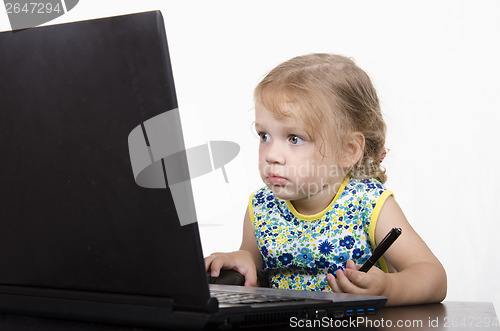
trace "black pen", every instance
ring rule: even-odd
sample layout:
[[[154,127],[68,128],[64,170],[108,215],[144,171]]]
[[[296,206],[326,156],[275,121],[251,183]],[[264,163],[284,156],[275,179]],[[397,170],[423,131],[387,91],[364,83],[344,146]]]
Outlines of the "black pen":
[[[373,265],[378,261],[387,250],[401,234],[402,232],[401,228],[392,228],[390,232],[386,235],[377,247],[373,250],[372,254],[368,260],[363,264],[359,270],[363,272],[368,272]]]

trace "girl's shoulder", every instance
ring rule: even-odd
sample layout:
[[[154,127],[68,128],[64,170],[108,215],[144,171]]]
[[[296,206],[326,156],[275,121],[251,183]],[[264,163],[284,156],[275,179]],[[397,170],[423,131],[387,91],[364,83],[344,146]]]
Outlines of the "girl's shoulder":
[[[353,178],[349,178],[342,193],[337,202],[348,206],[352,203],[359,205],[371,205],[373,208],[381,198],[387,195],[392,195],[391,191],[387,190],[385,186],[377,180],[372,178],[362,179]]]
[[[353,178],[349,178],[345,188],[346,192],[351,194],[358,195],[361,193],[375,193],[382,194],[386,189],[384,185],[376,179],[370,178],[363,179]]]

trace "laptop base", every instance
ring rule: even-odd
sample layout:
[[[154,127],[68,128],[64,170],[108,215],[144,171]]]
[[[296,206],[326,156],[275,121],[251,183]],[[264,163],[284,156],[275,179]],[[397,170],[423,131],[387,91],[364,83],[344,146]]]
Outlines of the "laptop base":
[[[25,287],[16,287],[0,285],[0,312],[5,313],[49,317],[60,319],[144,327],[159,327],[201,329],[243,327],[241,328],[256,327],[262,328],[266,327],[287,326],[294,320],[336,319],[355,318],[360,315],[359,311],[363,310],[362,315],[374,314],[385,304],[385,297],[378,301],[368,300],[349,303],[342,300],[342,295],[330,293],[324,293],[325,299],[329,296],[340,298],[336,305],[330,301],[310,299],[318,295],[307,292],[298,292],[305,300],[291,303],[287,306],[267,304],[252,304],[236,305],[231,307],[221,304],[219,311],[212,314],[201,312],[176,309],[172,300],[168,298],[141,296],[109,293]],[[216,285],[211,285],[212,290],[232,291],[233,293],[244,292],[263,294],[296,295],[295,291],[291,291],[262,288],[247,288],[238,286]]]

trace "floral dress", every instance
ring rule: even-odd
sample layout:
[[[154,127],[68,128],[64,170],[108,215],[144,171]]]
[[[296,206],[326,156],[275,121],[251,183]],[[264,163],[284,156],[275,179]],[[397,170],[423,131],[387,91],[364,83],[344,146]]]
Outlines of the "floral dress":
[[[269,286],[277,288],[303,290],[317,290],[330,289],[326,279],[326,273],[334,273],[339,269],[344,269],[348,259],[352,259],[357,264],[362,264],[370,257],[373,246],[376,222],[381,208],[387,197],[393,194],[375,179],[353,179],[346,177],[333,200],[326,209],[316,215],[303,215],[297,212],[290,201],[280,199],[267,187],[260,189],[250,197],[249,210],[252,219],[256,240],[262,256],[262,270],[269,279]],[[382,258],[377,265],[383,270],[388,271]]]

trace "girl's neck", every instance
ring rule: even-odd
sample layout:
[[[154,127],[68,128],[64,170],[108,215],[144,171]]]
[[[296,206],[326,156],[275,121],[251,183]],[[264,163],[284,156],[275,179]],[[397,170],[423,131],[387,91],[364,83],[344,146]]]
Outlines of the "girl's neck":
[[[309,197],[304,198],[291,201],[293,206],[297,212],[303,215],[314,215],[321,212],[330,205],[330,204],[336,196],[341,186],[342,180],[334,185],[325,187],[319,192]]]

